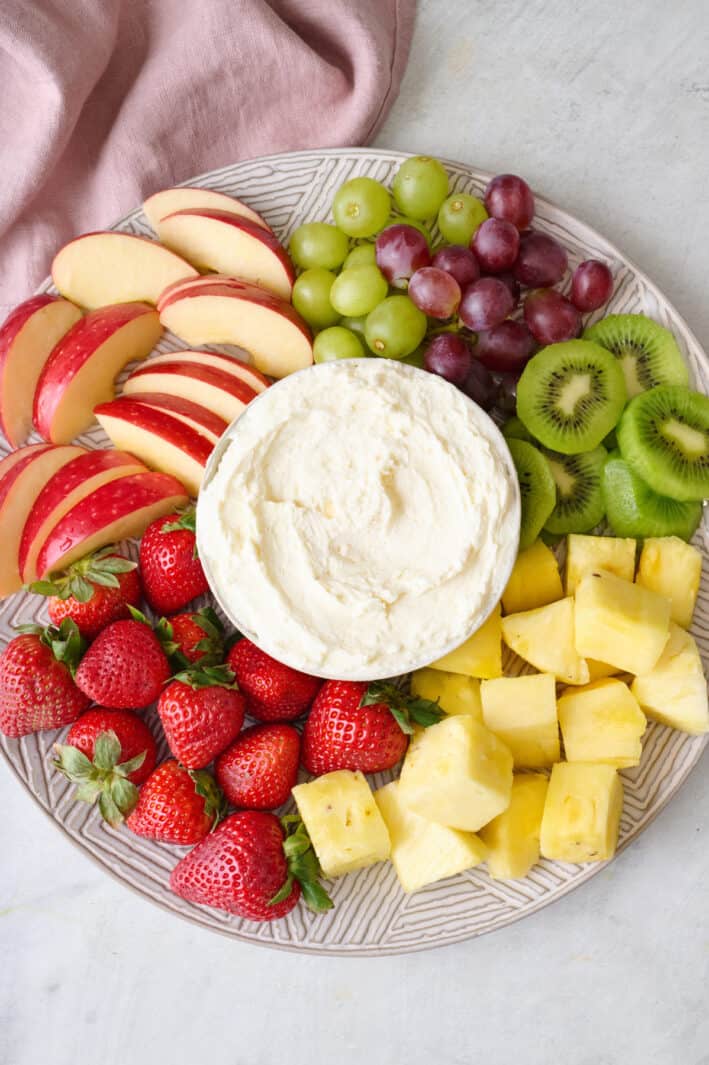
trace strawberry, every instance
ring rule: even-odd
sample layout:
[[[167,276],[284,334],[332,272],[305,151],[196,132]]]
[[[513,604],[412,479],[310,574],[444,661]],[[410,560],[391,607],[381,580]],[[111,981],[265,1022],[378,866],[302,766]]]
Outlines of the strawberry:
[[[76,562],[61,575],[50,579],[33,582],[29,586],[30,591],[49,597],[48,612],[53,623],[58,626],[65,617],[72,618],[84,638],[91,639],[109,623],[129,616],[128,605],[138,606],[141,596],[141,586],[136,563],[117,554],[114,546],[109,546]]]
[[[208,837],[203,840],[176,865],[169,879],[172,891],[191,902],[215,907],[249,920],[264,921],[282,918],[294,908],[302,894],[307,904],[317,912],[331,908],[332,902],[318,882],[320,868],[305,830],[298,818],[284,818],[282,823],[272,812],[243,811],[232,814]]]
[[[165,843],[181,845],[191,845],[199,842],[213,829],[226,812],[226,803],[212,776],[206,771],[189,771],[174,760],[168,760],[157,767],[140,789],[137,804],[126,820],[127,827],[136,834]]]
[[[10,737],[16,738],[38,731],[58,728],[74,722],[88,706],[90,701],[74,682],[74,672],[86,644],[73,621],[67,619],[57,628],[50,626],[45,629],[32,625],[20,627],[22,634],[11,640],[0,657],[0,732]]]
[[[240,689],[245,697],[247,713],[252,717],[262,722],[291,721],[304,714],[311,704],[322,684],[322,680],[294,669],[273,659],[246,638],[242,638],[231,648],[226,662],[234,672]]]
[[[444,716],[437,703],[405,695],[392,685],[382,682],[367,683],[332,680],[325,682],[314,702],[303,731],[302,760],[306,769],[315,776],[343,769],[372,773],[391,768],[404,756],[414,723],[425,726],[433,724]]]
[[[289,724],[273,723],[253,726],[247,729],[218,758],[215,767],[216,779],[231,805],[244,808],[259,809],[273,809],[286,802],[297,780],[300,750],[300,736],[296,729]]]
[[[233,673],[225,666],[199,667],[179,673],[163,691],[158,701],[158,711],[169,747],[173,755],[187,768],[200,769],[206,766],[234,740],[242,728],[245,711],[244,699],[235,687]]]
[[[191,509],[182,514],[175,513],[158,519],[149,525],[140,544],[140,563],[145,595],[152,608],[162,614],[169,614],[179,610],[195,598],[209,590],[201,563],[197,555],[195,531],[195,510]]]
[[[76,673],[76,682],[79,688],[94,701],[110,708],[123,709],[138,709],[146,707],[157,699],[164,684],[170,676],[170,666],[157,636],[144,621],[132,619],[113,623],[101,631],[87,651]],[[135,610],[135,618],[143,617]]]
[[[224,631],[221,621],[211,607],[206,607],[198,611],[182,613],[161,619],[158,625],[158,634],[164,649],[172,661],[179,668],[183,669],[197,663],[203,666],[217,665],[223,662],[224,654]]]
[[[143,783],[155,768],[157,753],[155,740],[148,726],[134,714],[127,711],[93,708],[81,716],[74,724],[67,735],[65,744],[55,744],[57,756],[54,764],[68,779],[78,785],[75,798],[92,803],[98,798],[99,811],[104,819],[115,826],[134,808],[138,798],[138,785]]]

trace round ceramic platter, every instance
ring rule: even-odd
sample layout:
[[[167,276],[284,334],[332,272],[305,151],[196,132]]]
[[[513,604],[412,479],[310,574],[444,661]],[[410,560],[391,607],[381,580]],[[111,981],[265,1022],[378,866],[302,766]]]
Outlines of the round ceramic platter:
[[[0,736],[0,749],[8,767],[67,837],[119,880],[153,902],[195,924],[247,942],[307,953],[370,956],[403,953],[454,943],[505,926],[541,909],[592,877],[602,866],[541,861],[524,881],[492,881],[482,867],[405,896],[389,863],[383,863],[331,883],[335,909],[318,917],[299,905],[285,920],[256,924],[184,901],[168,891],[168,876],[184,849],[154,843],[103,823],[94,808],[72,801],[72,786],[51,767],[51,749],[62,733],[43,732],[14,741]],[[327,219],[335,189],[348,178],[366,175],[388,183],[405,155],[394,152],[363,149],[311,151],[271,156],[240,163],[191,179],[187,184],[212,188],[237,196],[264,215],[279,237],[286,242],[294,228],[306,220]],[[547,201],[538,197],[535,226],[559,238],[570,254],[571,266],[591,256],[607,261],[615,274],[615,292],[608,312],[644,312],[672,329],[691,369],[696,388],[709,393],[709,360],[684,321],[648,278],[598,233]],[[641,766],[624,772],[625,802],[619,847],[628,846],[670,800],[699,759],[706,741],[650,723],[644,742]],[[13,625],[47,619],[42,600],[19,593],[0,604],[0,634],[3,644],[13,636]],[[453,189],[480,195],[490,177],[489,173],[447,161]],[[709,588],[706,579],[700,592],[693,630],[706,667],[709,662]],[[153,235],[140,208],[113,226],[134,234]],[[81,438],[81,443],[93,447],[107,446],[108,441],[98,426]],[[706,517],[695,539],[706,559],[709,549]],[[167,335],[157,346],[162,352],[183,346]],[[377,786],[386,780],[384,774],[372,782]],[[52,290],[48,281],[41,291]]]

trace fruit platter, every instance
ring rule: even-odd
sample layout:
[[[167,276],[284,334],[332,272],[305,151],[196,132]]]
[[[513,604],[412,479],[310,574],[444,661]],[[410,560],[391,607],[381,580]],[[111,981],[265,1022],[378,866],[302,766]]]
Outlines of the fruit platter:
[[[540,910],[603,869],[665,807],[701,756],[709,729],[705,668],[709,658],[709,602],[704,502],[709,493],[709,361],[684,321],[645,275],[599,234],[539,196],[516,174],[493,175],[450,161],[365,149],[293,153],[240,163],[155,193],[109,231],[80,235],[55,254],[51,278],[0,325],[0,751],[7,766],[69,839],[125,884],[174,914],[237,939],[312,954],[377,955],[425,949],[474,937]]]

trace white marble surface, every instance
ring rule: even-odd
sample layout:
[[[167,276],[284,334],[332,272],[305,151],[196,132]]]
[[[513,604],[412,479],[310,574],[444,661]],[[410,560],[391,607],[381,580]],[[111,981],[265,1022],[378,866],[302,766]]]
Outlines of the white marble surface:
[[[222,939],[172,918],[117,885],[68,844],[6,772],[0,772],[2,871],[0,878],[0,1060],[3,1065],[67,1065],[76,1061],[234,1065],[350,1063],[464,1065],[480,1060],[490,1065],[709,1065],[709,1015],[705,1002],[709,968],[709,757],[705,757],[679,796],[633,847],[585,887],[533,918],[483,939],[431,953],[381,960],[327,960],[275,953]],[[421,0],[415,41],[403,91],[377,141],[383,146],[447,155],[494,170],[518,170],[539,190],[601,229],[661,284],[709,348],[709,198],[705,193],[709,163],[709,10],[704,0],[594,0]]]

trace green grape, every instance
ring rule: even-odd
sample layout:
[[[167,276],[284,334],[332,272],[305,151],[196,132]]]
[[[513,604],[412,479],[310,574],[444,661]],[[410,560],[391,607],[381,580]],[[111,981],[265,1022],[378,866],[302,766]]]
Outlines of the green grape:
[[[330,295],[331,304],[339,314],[355,317],[368,314],[387,296],[388,290],[387,281],[376,265],[362,265],[343,270],[335,280]]]
[[[376,249],[375,244],[367,242],[359,245],[352,249],[345,260],[343,265],[343,269],[348,269],[355,266],[370,265],[376,265]]]
[[[315,339],[313,347],[314,362],[321,363],[346,358],[357,358],[365,356],[365,351],[359,338],[354,332],[340,326],[334,326],[320,332]]]
[[[425,337],[427,325],[426,315],[417,308],[407,295],[395,295],[384,300],[368,315],[365,328],[365,339],[371,351],[376,355],[391,358],[399,359],[413,353]]]
[[[346,235],[335,226],[321,222],[309,222],[298,227],[291,236],[289,248],[290,254],[295,264],[304,269],[318,267],[329,270],[339,267],[347,256],[349,244]]]
[[[440,207],[448,194],[448,175],[440,162],[430,157],[418,156],[406,160],[400,167],[393,181],[392,189],[395,202],[401,211],[414,219],[423,220],[435,218]]]
[[[390,214],[391,206],[390,194],[383,185],[371,178],[361,177],[346,182],[338,189],[333,202],[333,215],[337,226],[350,237],[361,238],[372,236],[382,228]]]
[[[340,314],[333,308],[330,297],[331,290],[336,279],[336,275],[332,272],[321,268],[312,268],[305,271],[296,279],[292,293],[292,302],[295,308],[306,321],[310,325],[317,329],[335,325],[340,320]]]
[[[355,333],[364,341],[365,335],[366,315],[351,317],[343,317],[340,323],[341,325]]]
[[[399,361],[416,367],[422,369],[424,368],[424,359],[425,349],[423,345]]]
[[[479,225],[488,218],[488,214],[482,201],[473,196],[466,193],[458,192],[451,195],[442,203],[437,218],[439,230],[446,241],[452,244],[458,244],[468,246]]]
[[[410,217],[399,215],[391,215],[386,224],[381,231],[393,225],[401,224],[411,226],[420,232],[425,238],[430,248],[432,238],[431,233],[427,226],[418,220]]]

